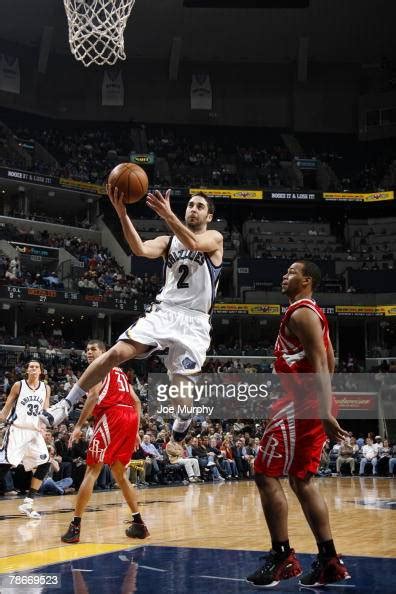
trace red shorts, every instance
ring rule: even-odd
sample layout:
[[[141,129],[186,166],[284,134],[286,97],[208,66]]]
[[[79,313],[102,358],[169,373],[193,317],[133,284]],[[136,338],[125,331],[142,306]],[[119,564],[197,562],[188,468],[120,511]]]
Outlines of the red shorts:
[[[110,465],[119,460],[124,466],[130,461],[135,445],[138,428],[138,416],[134,407],[126,405],[117,405],[107,409],[102,415],[96,419],[93,434],[88,446],[87,459],[87,465],[102,463]]]
[[[279,477],[287,475],[292,475],[303,480],[309,473],[316,474],[318,470],[322,451],[326,438],[322,423],[319,419],[307,419],[295,418],[294,403],[289,400],[283,402],[284,406],[276,412],[265,429],[255,461],[255,472],[271,477]]]

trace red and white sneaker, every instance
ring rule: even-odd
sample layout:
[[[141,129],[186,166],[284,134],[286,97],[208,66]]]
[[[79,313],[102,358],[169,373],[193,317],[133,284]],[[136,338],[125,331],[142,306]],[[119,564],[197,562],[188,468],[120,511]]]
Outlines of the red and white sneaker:
[[[329,558],[324,558],[318,555],[311,567],[311,571],[303,575],[299,582],[300,586],[311,586],[309,587],[322,586],[338,582],[344,580],[350,579],[351,577],[344,563],[339,555]]]
[[[293,577],[296,577],[302,574],[302,569],[299,561],[295,555],[294,549],[290,549],[288,553],[279,554],[272,551],[264,558],[264,562],[253,574],[249,575],[246,579],[250,584],[258,587],[269,588],[276,586],[281,580],[289,579]]]

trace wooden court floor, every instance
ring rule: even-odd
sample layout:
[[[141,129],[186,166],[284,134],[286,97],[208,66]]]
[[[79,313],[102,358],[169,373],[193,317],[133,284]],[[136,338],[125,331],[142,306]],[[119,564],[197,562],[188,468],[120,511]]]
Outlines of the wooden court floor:
[[[152,534],[144,544],[171,547],[194,547],[212,549],[232,549],[258,551],[267,551],[270,545],[254,481],[233,482],[138,490],[143,516]],[[74,495],[37,498],[36,509],[42,513],[42,520],[30,520],[19,514],[18,509],[21,499],[1,499],[0,524],[0,572],[21,571],[68,560],[96,555],[142,545],[142,541],[133,541],[124,535],[125,521],[130,515],[119,491],[95,492],[83,520],[80,545],[67,545],[60,542],[60,535],[67,527],[72,516]],[[345,477],[341,478],[331,477],[317,480],[329,506],[336,547],[342,554],[391,558],[396,556],[396,479]],[[315,543],[296,500],[285,480],[284,483],[290,507],[289,518],[291,544],[299,553],[316,553]]]

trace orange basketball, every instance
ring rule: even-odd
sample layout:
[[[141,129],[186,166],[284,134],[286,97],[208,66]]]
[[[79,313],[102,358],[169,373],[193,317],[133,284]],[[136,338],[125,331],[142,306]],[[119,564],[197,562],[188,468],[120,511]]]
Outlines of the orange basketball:
[[[110,173],[108,179],[108,184],[113,188],[118,188],[118,192],[124,194],[124,202],[128,204],[137,202],[148,192],[148,178],[146,172],[138,165],[131,163],[121,163],[114,168]]]

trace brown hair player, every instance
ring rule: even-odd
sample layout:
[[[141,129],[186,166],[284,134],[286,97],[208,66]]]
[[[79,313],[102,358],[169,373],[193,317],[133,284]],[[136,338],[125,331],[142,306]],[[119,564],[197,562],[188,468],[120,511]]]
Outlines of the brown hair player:
[[[50,387],[40,380],[45,371],[40,361],[30,360],[26,367],[26,379],[14,383],[3,408],[0,412],[0,422],[6,422],[7,426],[0,451],[0,482],[11,466],[17,466],[22,463],[26,471],[35,470],[31,480],[30,490],[19,510],[30,518],[40,519],[40,514],[33,509],[34,498],[49,469],[49,461],[48,450],[41,429],[42,425],[39,418],[40,413],[49,407]]]
[[[115,367],[110,370],[103,382],[90,390],[82,411],[69,440],[69,448],[79,436],[83,426],[88,418],[93,415],[95,419],[93,434],[89,443],[87,457],[87,466],[85,476],[78,492],[73,519],[67,531],[61,538],[64,543],[79,543],[80,535],[81,519],[93,491],[94,485],[104,464],[108,464],[132,513],[131,525],[126,529],[126,536],[143,539],[149,535],[147,528],[141,519],[135,494],[131,484],[126,477],[125,467],[130,461],[134,449],[140,441],[138,435],[141,407],[140,402],[129,383],[126,374],[119,368]],[[105,344],[99,340],[92,340],[87,343],[86,352],[89,364],[103,354],[106,350]]]
[[[164,284],[149,312],[121,334],[116,344],[89,366],[64,400],[50,408],[47,414],[43,415],[42,420],[49,426],[56,426],[66,418],[70,410],[92,386],[102,380],[111,368],[133,358],[144,359],[155,351],[169,349],[164,361],[174,384],[190,387],[206,359],[206,353],[210,345],[210,315],[215,299],[223,259],[223,237],[217,230],[208,230],[207,226],[213,218],[214,208],[213,201],[203,193],[198,193],[189,199],[186,207],[184,224],[173,212],[170,203],[171,189],[164,196],[158,191],[147,196],[147,205],[165,221],[171,233],[148,241],[142,241],[127,213],[122,195],[116,189],[108,187],[110,199],[120,219],[125,237],[135,255],[151,258],[164,258]],[[180,442],[187,433],[191,418],[181,416],[174,421],[173,434],[175,439]],[[175,405],[185,403],[182,398]]]
[[[350,577],[344,564],[336,552],[332,537],[327,506],[313,479],[318,470],[321,453],[327,435],[334,440],[343,439],[348,435],[339,425],[334,415],[335,411],[331,388],[331,375],[334,370],[334,353],[329,336],[328,323],[323,312],[312,299],[312,293],[320,281],[320,270],[314,263],[306,261],[295,261],[283,277],[282,291],[289,299],[290,304],[282,320],[274,352],[276,358],[274,366],[286,394],[274,406],[272,418],[266,427],[255,462],[255,477],[265,517],[272,541],[272,548],[263,565],[246,579],[255,586],[273,587],[281,580],[300,575],[302,570],[294,551],[289,545],[287,520],[288,506],[279,478],[288,474],[290,484],[299,501],[318,546],[318,554],[311,571],[301,577],[300,586],[320,586],[336,582]]]

